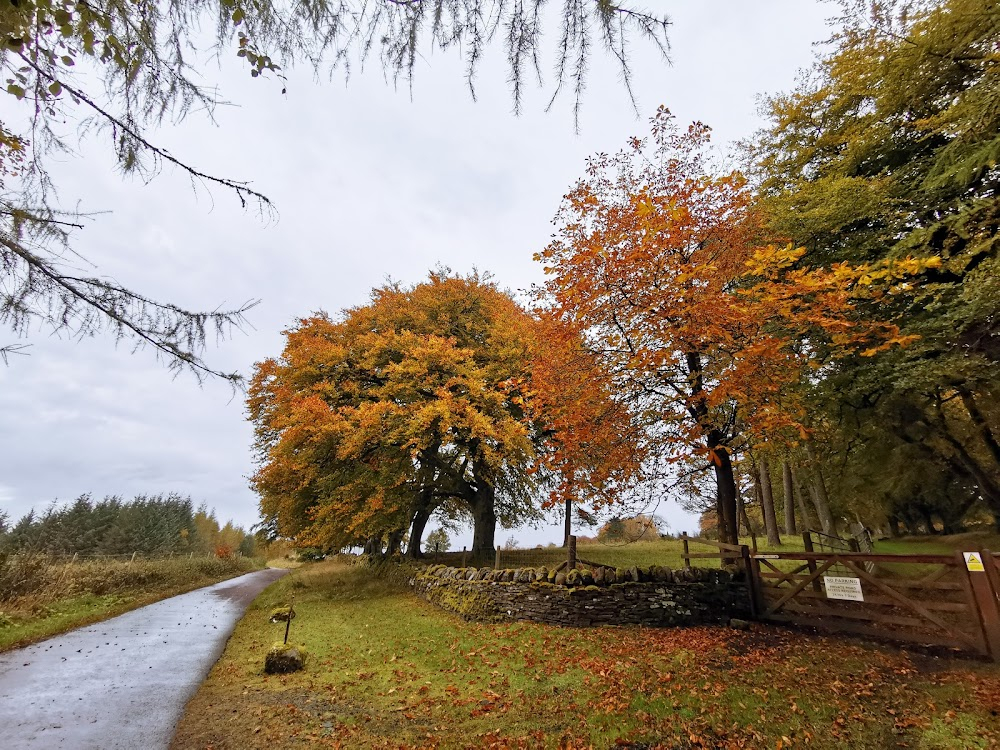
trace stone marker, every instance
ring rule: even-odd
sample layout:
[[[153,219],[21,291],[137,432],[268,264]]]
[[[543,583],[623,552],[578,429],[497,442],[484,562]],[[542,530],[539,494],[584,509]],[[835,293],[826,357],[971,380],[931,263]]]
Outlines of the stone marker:
[[[276,643],[266,655],[264,671],[268,674],[285,674],[301,670],[304,666],[306,654],[302,647],[291,644]]]

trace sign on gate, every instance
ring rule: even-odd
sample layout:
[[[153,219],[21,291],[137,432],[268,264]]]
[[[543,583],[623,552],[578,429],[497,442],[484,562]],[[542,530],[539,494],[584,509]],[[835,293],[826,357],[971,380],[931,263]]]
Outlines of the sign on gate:
[[[980,554],[975,552],[963,552],[964,557],[967,570],[970,572],[985,572],[985,568]]]
[[[857,601],[864,601],[860,578],[855,577],[824,576],[824,585],[827,599],[833,599]]]

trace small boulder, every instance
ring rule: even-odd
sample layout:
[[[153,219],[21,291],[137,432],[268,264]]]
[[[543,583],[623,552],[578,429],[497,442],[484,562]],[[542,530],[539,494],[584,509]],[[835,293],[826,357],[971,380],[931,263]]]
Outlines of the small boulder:
[[[566,584],[567,575],[561,571],[556,573],[554,577],[554,581],[555,585],[562,586]]]
[[[285,674],[295,672],[304,668],[306,657],[306,653],[303,647],[292,644],[275,643],[266,655],[264,670],[266,674]]]
[[[741,619],[737,618],[732,618],[729,622],[729,627],[734,629],[741,630],[745,631],[750,629],[750,623],[746,620]]]
[[[294,619],[295,613],[290,606],[283,606],[272,609],[269,618],[271,623],[286,622],[290,619]]]

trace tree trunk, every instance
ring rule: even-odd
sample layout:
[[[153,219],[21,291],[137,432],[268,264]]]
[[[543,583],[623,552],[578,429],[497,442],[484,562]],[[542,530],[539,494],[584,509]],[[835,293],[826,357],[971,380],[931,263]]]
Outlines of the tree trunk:
[[[421,548],[423,534],[427,523],[431,515],[430,511],[422,508],[417,510],[415,514],[412,522],[407,552],[407,557],[413,559],[417,559],[423,556]]]
[[[381,554],[381,537],[378,535],[374,535],[367,538],[365,543],[364,550],[364,555],[377,555]]]
[[[747,536],[753,537],[755,534],[755,530],[752,526],[746,510],[744,497],[742,492],[737,489],[737,509],[739,522],[742,524]]]
[[[564,541],[564,547],[568,548],[570,543],[570,538],[572,534],[572,498],[567,497],[565,501]]]
[[[971,391],[961,386],[957,390],[975,428],[993,460],[996,465],[1000,467],[1000,445],[994,435],[986,419],[980,410]]]
[[[896,514],[890,514],[887,519],[889,536],[894,539],[900,537],[899,522],[900,524],[899,518]]]
[[[836,523],[831,511],[829,499],[821,466],[815,455],[810,443],[806,442],[805,448],[812,465],[812,475],[813,479],[811,495],[824,533],[833,535],[837,535]]]
[[[934,535],[938,533],[934,525],[934,524],[931,512],[925,507],[920,507],[918,511],[924,524],[927,535]]]
[[[495,509],[495,487],[487,469],[480,459],[473,462],[473,474],[475,485],[475,490],[470,504],[474,523],[472,557],[485,557],[491,554],[495,549],[496,514]]]
[[[402,539],[404,534],[404,530],[398,528],[390,533],[387,541],[385,557],[389,557],[399,552]]]
[[[495,509],[492,496],[488,499],[478,500],[471,506],[474,526],[472,554],[474,558],[485,558],[496,549],[495,541],[496,521]]]
[[[809,487],[809,493],[823,532],[824,534],[836,535],[836,526],[830,508],[827,494],[821,471],[817,466],[813,469],[812,480]]]
[[[760,483],[762,509],[764,515],[768,544],[780,546],[781,542],[777,522],[770,476],[765,459],[761,458],[758,464],[758,471]]]
[[[720,436],[715,430],[708,435],[708,448],[713,451],[714,458],[713,463],[716,479],[717,491],[716,505],[719,518],[719,538],[723,543],[732,544],[738,544],[736,488],[731,458],[726,447],[721,445]]]
[[[791,536],[797,533],[795,518],[795,504],[793,488],[793,483],[790,465],[787,460],[782,460],[782,466],[784,502],[785,533]]]
[[[789,466],[793,487],[793,491],[800,513],[803,531],[814,528],[804,499],[804,495],[799,478],[794,467]]]

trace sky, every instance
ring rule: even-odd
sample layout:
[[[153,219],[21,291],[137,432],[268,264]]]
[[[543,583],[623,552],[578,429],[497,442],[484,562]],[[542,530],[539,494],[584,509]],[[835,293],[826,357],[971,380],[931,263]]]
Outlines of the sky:
[[[120,177],[104,136],[87,135],[75,156],[62,156],[51,166],[62,204],[95,214],[73,242],[92,266],[81,271],[111,278],[151,297],[202,311],[261,300],[249,314],[250,328],[210,347],[205,358],[216,369],[250,374],[254,363],[281,353],[284,330],[316,310],[336,311],[363,303],[388,278],[416,284],[438,263],[462,273],[478,268],[515,293],[541,281],[543,272],[531,256],[548,244],[560,199],[582,172],[588,155],[619,150],[631,136],[644,136],[657,105],[666,105],[683,124],[697,119],[711,126],[721,156],[760,126],[759,96],[789,90],[829,36],[834,5],[812,0],[664,0],[654,6],[671,16],[669,66],[651,46],[637,41],[633,63],[638,116],[610,58],[595,50],[578,128],[574,128],[572,96],[562,95],[546,113],[551,88],[528,89],[522,113],[514,116],[501,46],[491,47],[477,78],[477,101],[469,93],[459,56],[430,50],[418,61],[412,90],[388,84],[376,63],[345,81],[339,73],[317,79],[309,69],[286,70],[287,82],[254,79],[228,54],[204,62],[205,80],[217,81],[229,105],[216,110],[214,123],[199,113],[152,132],[152,140],[204,172],[249,181],[276,204],[277,218],[263,220],[224,190],[194,186],[180,171],[167,169],[149,184]],[[177,492],[215,508],[218,518],[248,527],[258,521],[257,498],[250,488],[252,433],[242,396],[222,383],[172,375],[150,350],[138,350],[103,334],[81,340],[55,337],[38,326],[27,337],[28,353],[0,366],[0,509],[13,517],[88,493],[96,497]],[[528,545],[561,540],[561,524],[497,531],[498,544],[511,536]],[[695,531],[697,520],[667,496],[655,509],[674,531]],[[554,60],[553,47],[543,45],[543,74]],[[17,342],[13,334],[0,328],[0,345]],[[12,101],[1,101],[0,118],[6,118]],[[467,532],[454,543],[472,543]]]

